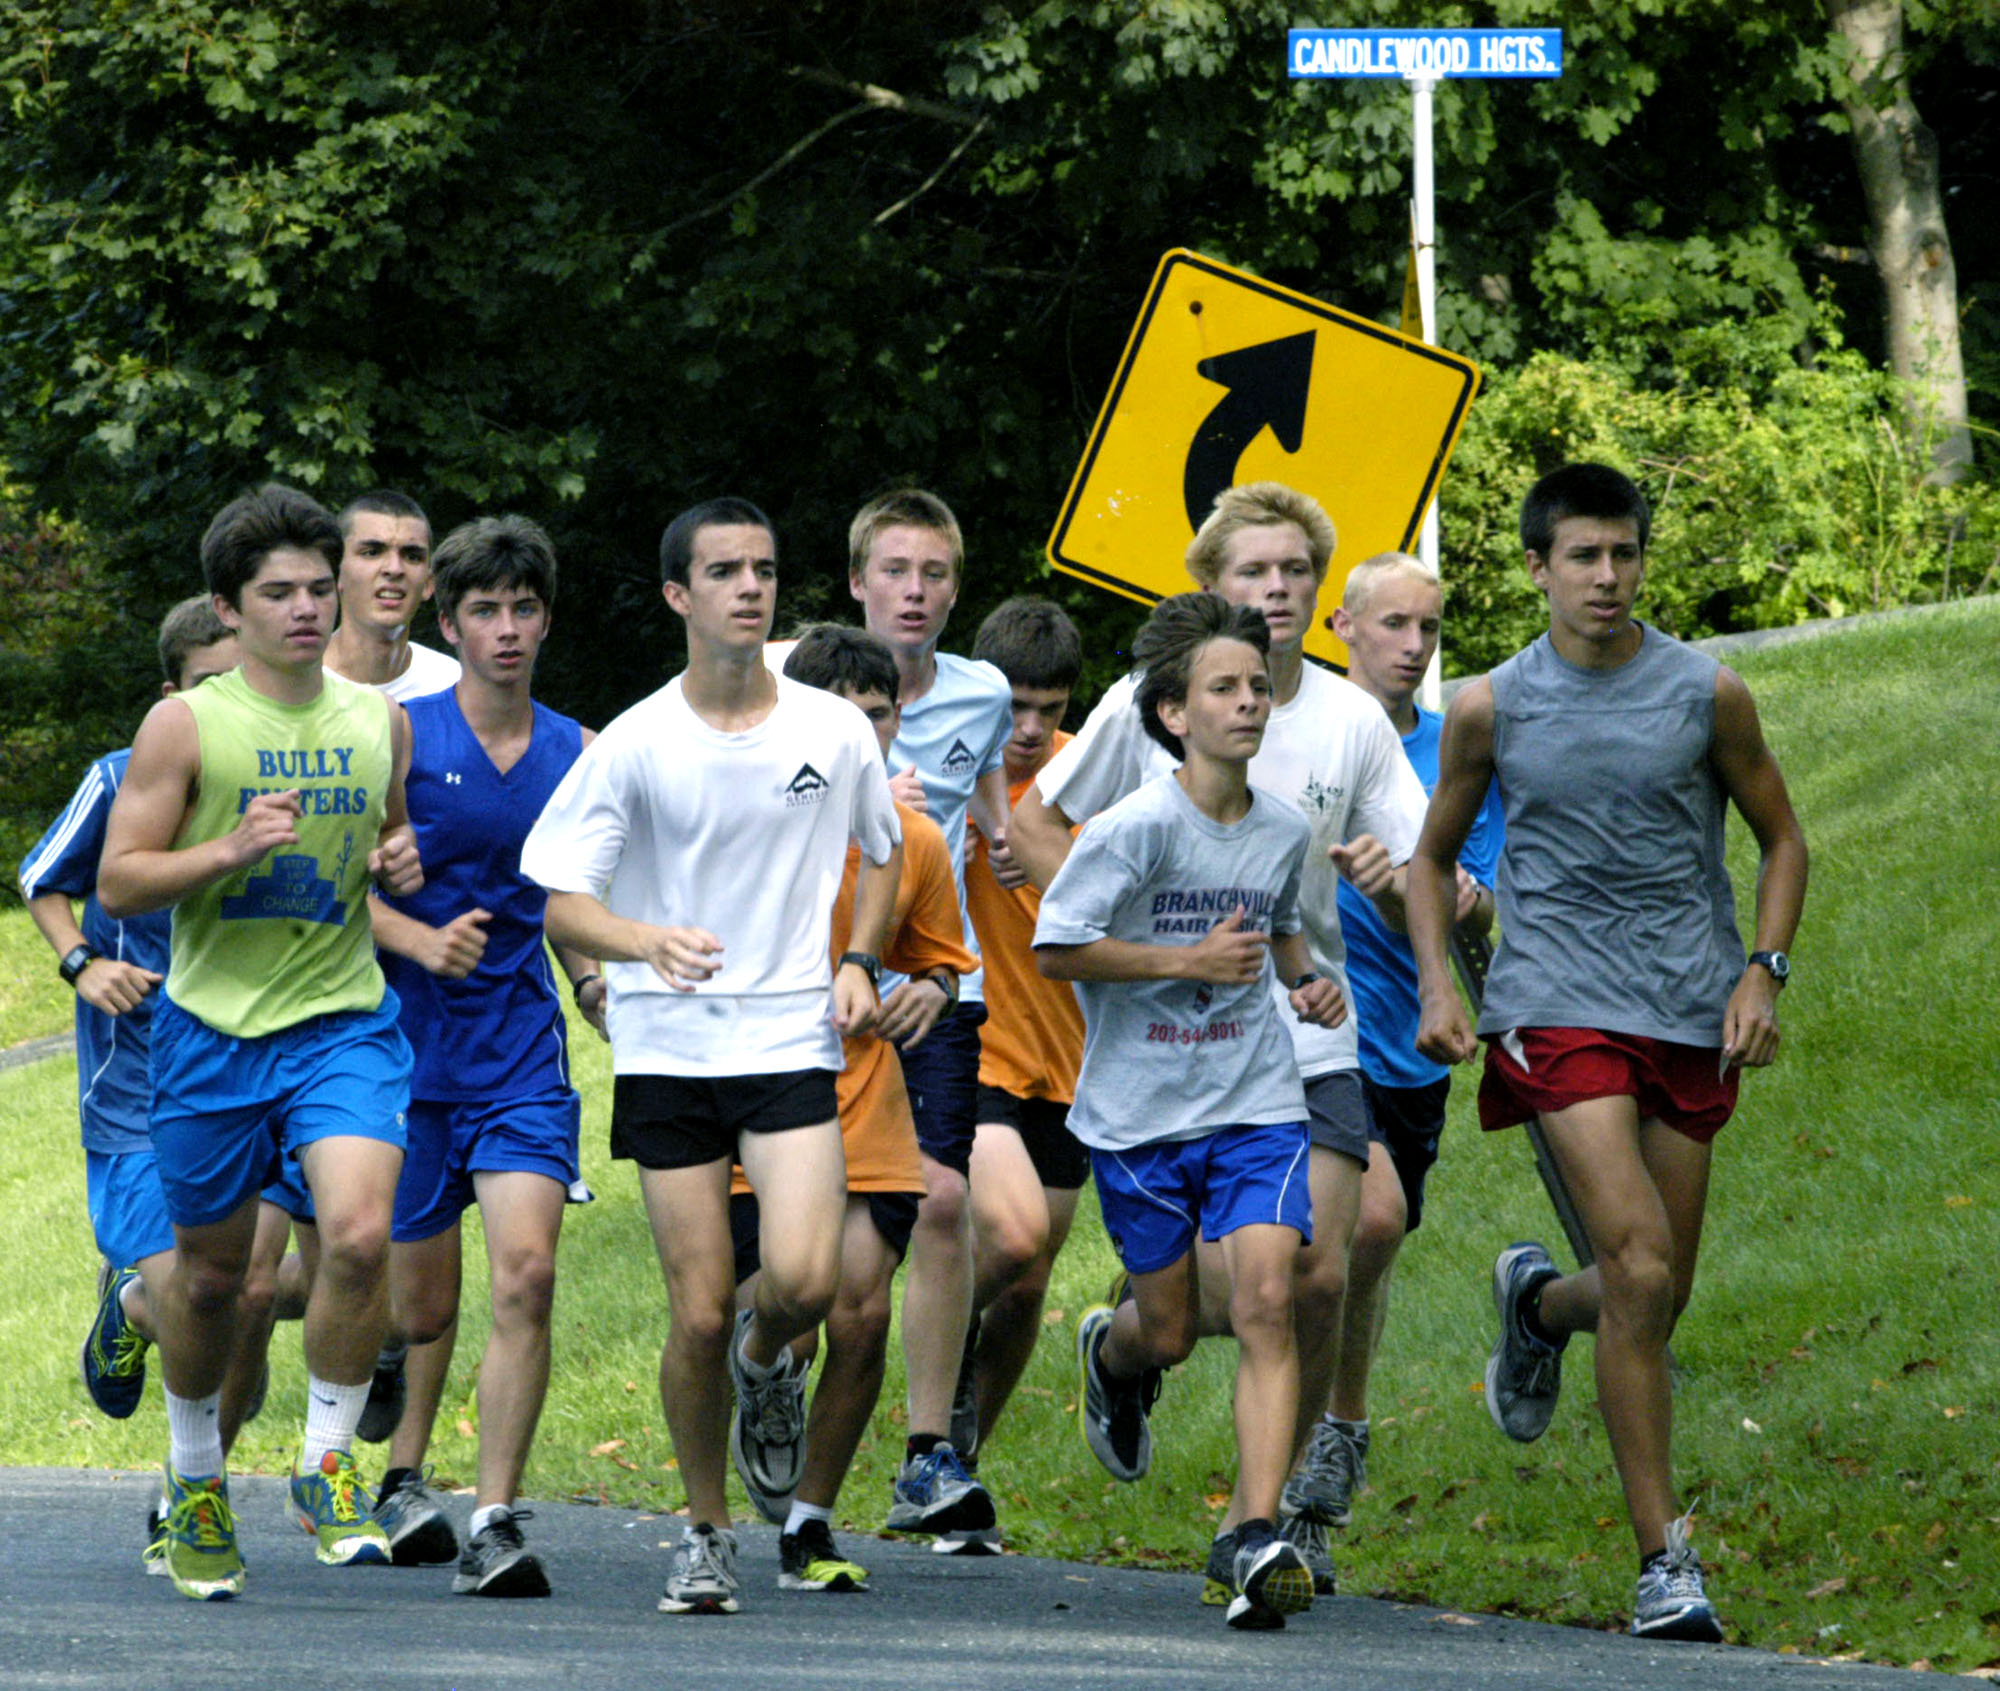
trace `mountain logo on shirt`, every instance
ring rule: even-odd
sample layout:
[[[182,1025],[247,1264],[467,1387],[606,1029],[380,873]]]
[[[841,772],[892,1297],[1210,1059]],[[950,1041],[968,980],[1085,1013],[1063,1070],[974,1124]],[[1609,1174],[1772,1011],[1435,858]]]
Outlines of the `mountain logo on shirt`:
[[[1314,775],[1309,777],[1300,793],[1298,801],[1300,808],[1309,810],[1324,816],[1336,807],[1344,794],[1344,788],[1337,785],[1330,786],[1323,783]]]
[[[816,805],[823,801],[829,789],[829,782],[809,762],[802,765],[785,789],[787,807],[800,807]]]
[[[943,772],[947,774],[960,774],[973,770],[976,761],[975,755],[960,737],[955,739],[942,764]]]

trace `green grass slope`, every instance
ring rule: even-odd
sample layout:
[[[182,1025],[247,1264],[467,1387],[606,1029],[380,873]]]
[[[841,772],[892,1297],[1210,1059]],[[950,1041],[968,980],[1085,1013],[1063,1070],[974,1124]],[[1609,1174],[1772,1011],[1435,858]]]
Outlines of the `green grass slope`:
[[[2000,1091],[1991,1018],[2000,987],[1993,902],[2000,893],[2000,606],[1961,606],[1741,657],[1813,846],[1813,877],[1777,1065],[1746,1080],[1740,1115],[1719,1140],[1713,1202],[1697,1296],[1676,1338],[1678,1467],[1730,1637],[1769,1648],[1967,1670],[2000,1661],[2000,1357],[1992,1337],[2000,1294]],[[1521,1235],[1559,1240],[1521,1135],[1477,1133],[1465,1070],[1423,1227],[1406,1248],[1375,1384],[1372,1481],[1336,1551],[1345,1590],[1592,1625],[1622,1625],[1631,1601],[1635,1559],[1594,1402],[1587,1340],[1571,1350],[1564,1405],[1541,1443],[1515,1447],[1492,1430],[1479,1394],[1493,1322],[1486,1281],[1495,1250]],[[1115,1266],[1088,1199],[1024,1391],[982,1466],[1014,1548],[1196,1568],[1228,1486],[1230,1346],[1211,1342],[1170,1378],[1156,1415],[1155,1472],[1139,1486],[1115,1486],[1092,1462],[1075,1431],[1074,1325]],[[57,1061],[0,1075],[0,1276],[17,1291],[0,1310],[0,1461],[146,1467],[164,1452],[164,1416],[154,1392],[129,1423],[105,1422],[75,1380],[94,1267],[74,1127],[74,1065]],[[631,1175],[605,1158],[609,1063],[588,1034],[577,1040],[588,1174],[600,1201],[570,1214],[563,1251],[555,1379],[526,1489],[666,1509],[682,1499],[654,1385],[665,1303]],[[465,1332],[433,1453],[441,1478],[472,1477],[484,1275],[469,1246]],[[900,1357],[893,1356],[882,1411],[841,1503],[851,1530],[879,1525],[902,1434]],[[271,1405],[239,1451],[239,1466],[277,1469],[296,1439],[303,1384],[296,1329],[279,1332]],[[0,918],[0,980],[36,984],[47,963],[23,917]],[[12,1039],[59,1027],[62,1002],[35,990],[5,1025]],[[1740,826],[1731,839],[1746,919],[1752,861]]]

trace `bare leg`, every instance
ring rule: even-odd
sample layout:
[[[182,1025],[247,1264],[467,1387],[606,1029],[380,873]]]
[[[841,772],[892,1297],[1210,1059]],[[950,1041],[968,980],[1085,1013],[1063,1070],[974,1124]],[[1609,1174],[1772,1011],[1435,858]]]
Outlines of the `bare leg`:
[[[514,1503],[545,1398],[550,1368],[556,1249],[565,1205],[565,1188],[553,1179],[531,1172],[480,1172],[474,1178],[487,1238],[492,1292],[492,1325],[480,1366],[478,1392],[480,1423],[477,1507]]]
[[[1292,1313],[1294,1272],[1301,1236],[1290,1227],[1258,1223],[1236,1230],[1220,1241],[1230,1273],[1232,1322],[1240,1347],[1233,1405],[1238,1448],[1238,1475],[1228,1525],[1255,1518],[1274,1520],[1295,1449],[1294,1430],[1298,1417],[1299,1367]]]
[[[926,1189],[911,1240],[902,1315],[909,1409],[909,1431],[942,1437],[948,1434],[951,1408],[972,1308],[973,1264],[967,1178],[926,1155],[922,1157]]]
[[[832,1509],[881,1392],[892,1303],[891,1288],[898,1259],[874,1227],[865,1199],[849,1196],[846,1205],[839,1290],[825,1321],[825,1357],[812,1398],[807,1426],[805,1464],[795,1496],[801,1502]]]
[[[985,1446],[1033,1354],[1041,1333],[1043,1309],[1055,1262],[1071,1230],[1080,1195],[1074,1189],[1044,1189],[1051,1227],[1043,1250],[1014,1283],[985,1306],[975,1364],[975,1391],[979,1410],[981,1446]]]
[[[157,1330],[163,1380],[167,1389],[184,1399],[202,1399],[219,1392],[235,1345],[238,1296],[247,1271],[256,1227],[257,1199],[249,1198],[222,1221],[198,1227],[177,1227],[173,1269],[152,1312]]]
[[[356,1135],[321,1139],[305,1146],[301,1160],[314,1201],[320,1251],[305,1317],[304,1345],[308,1366],[314,1375],[332,1384],[359,1385],[369,1382],[388,1318],[387,1264],[391,1210],[402,1157],[400,1146]]]
[[[280,1208],[260,1201],[249,1268],[240,1294],[236,1343],[222,1389],[219,1422],[225,1452],[231,1449],[264,1380],[275,1315],[279,1269],[292,1229],[291,1218]]]
[[[1370,1146],[1370,1162],[1362,1182],[1360,1213],[1349,1248],[1349,1281],[1345,1297],[1330,1400],[1326,1405],[1340,1419],[1359,1422],[1368,1418],[1368,1386],[1374,1357],[1386,1319],[1390,1277],[1405,1235],[1407,1212],[1401,1181],[1385,1146],[1377,1141]],[[1302,1409],[1316,1415],[1323,1406],[1302,1395]]]
[[[390,1442],[387,1465],[392,1469],[419,1469],[424,1461],[455,1348],[462,1270],[462,1227],[456,1222],[439,1233],[418,1242],[392,1242],[388,1256],[393,1328],[410,1347],[404,1363],[405,1397],[403,1410]]]

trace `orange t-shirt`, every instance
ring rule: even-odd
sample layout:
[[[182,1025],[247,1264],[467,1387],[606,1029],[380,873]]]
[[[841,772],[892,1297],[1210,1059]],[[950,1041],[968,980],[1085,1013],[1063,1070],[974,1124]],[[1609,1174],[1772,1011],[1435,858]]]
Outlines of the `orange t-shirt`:
[[[843,1040],[844,1067],[836,1086],[849,1192],[924,1192],[925,1184],[914,1121],[899,1058],[893,1045],[871,1034]],[[884,968],[912,976],[942,968],[966,975],[978,962],[967,950],[949,853],[938,824],[900,804],[896,806],[903,831],[903,857],[889,937],[883,956]],[[851,843],[832,918],[831,953],[835,959],[850,948],[854,900],[860,860],[859,847]],[[733,1174],[732,1192],[750,1191],[740,1167]]]
[[[1036,966],[1032,944],[1042,895],[1030,884],[1012,890],[1001,888],[990,867],[986,840],[972,829],[966,867],[966,905],[980,945],[986,978],[987,1020],[981,1030],[980,1083],[1022,1097],[1072,1103],[1085,1038],[1081,1010],[1069,983],[1045,978]],[[1033,777],[1010,785],[1010,801],[1017,804]],[[1058,750],[1073,736],[1058,731],[1051,751]]]

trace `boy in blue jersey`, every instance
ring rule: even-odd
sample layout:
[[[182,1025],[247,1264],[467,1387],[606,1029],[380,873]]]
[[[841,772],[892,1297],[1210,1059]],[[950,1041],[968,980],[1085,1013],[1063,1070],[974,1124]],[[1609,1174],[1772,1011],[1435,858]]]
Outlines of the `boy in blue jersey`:
[[[1198,592],[1163,600],[1134,641],[1133,655],[1144,667],[1135,702],[1147,733],[1181,762],[1089,821],[1043,897],[1034,942],[1043,974],[1076,982],[1087,1034],[1070,1127],[1089,1148],[1108,1234],[1130,1276],[1131,1300],[1087,1311],[1078,1326],[1080,1420],[1092,1452],[1116,1479],[1138,1480],[1151,1464],[1147,1413],[1162,1370],[1186,1358],[1199,1335],[1202,1295],[1196,1236],[1219,1248],[1240,1355],[1234,1402],[1239,1461],[1227,1623],[1237,1629],[1274,1629],[1311,1604],[1315,1583],[1297,1546],[1276,1534],[1275,1516],[1293,1448],[1300,1377],[1292,1298],[1298,1253],[1313,1231],[1306,1093],[1273,997],[1282,980],[1293,1016],[1326,1027],[1345,1018],[1342,992],[1320,973],[1303,934],[1299,895],[1311,829],[1297,809],[1247,781],[1272,708],[1269,629],[1259,612]]]
[[[1331,1395],[1304,1462],[1332,1487],[1331,1525],[1346,1525],[1349,1497],[1364,1484],[1370,1433],[1366,1389],[1387,1311],[1389,1279],[1402,1241],[1420,1223],[1426,1175],[1436,1159],[1450,1085],[1450,1070],[1419,1055],[1414,1045],[1420,1016],[1415,959],[1406,936],[1385,923],[1373,902],[1344,880],[1337,893],[1372,1132],[1359,1213],[1349,1252],[1349,1275]],[[1348,679],[1384,708],[1426,793],[1436,785],[1441,717],[1416,705],[1416,692],[1439,644],[1443,589],[1435,570],[1402,553],[1385,553],[1360,562],[1349,574],[1333,622],[1349,653]],[[1503,832],[1498,789],[1490,789],[1460,856],[1455,917],[1460,930],[1483,935],[1492,925],[1493,879]],[[1296,1483],[1287,1487],[1287,1514],[1299,1513],[1303,1502]]]
[[[965,547],[956,517],[940,497],[911,487],[879,496],[862,507],[850,525],[850,592],[863,608],[866,628],[889,645],[898,666],[902,719],[891,757],[895,798],[937,821],[947,840],[963,918],[968,817],[989,840],[995,873],[1014,886],[1023,880],[1006,850],[1007,798],[1004,751],[1012,730],[1011,688],[995,666],[940,652],[936,649],[961,586]],[[910,1246],[902,1316],[908,1390],[907,1446],[885,1526],[894,1531],[989,1531],[996,1526],[990,1500],[952,1445],[954,1402],[972,1310],[973,1258],[968,1178],[976,1127],[981,1025],[986,1016],[982,973],[964,978],[958,1003],[923,1042],[901,1052],[925,1169],[926,1191]],[[977,958],[977,939],[969,919],[963,921],[965,947]]]
[[[532,671],[549,626],[558,577],[549,537],[534,522],[508,515],[464,524],[441,543],[435,557],[440,626],[464,667],[454,688],[409,702],[414,750],[405,788],[427,878],[417,895],[380,900],[373,916],[386,974],[401,1003],[400,1022],[415,1054],[409,1136],[392,1233],[391,1283],[395,1325],[411,1343],[410,1391],[375,1508],[399,1564],[447,1560],[458,1550],[451,1525],[425,1484],[422,1464],[451,1351],[441,1341],[457,1318],[461,1271],[461,1214],[476,1201],[482,1213],[491,1273],[492,1324],[479,1372],[480,1439],[477,1496],[453,1591],[484,1596],[548,1596],[551,1587],[539,1560],[525,1547],[514,1502],[548,1383],[556,1247],[569,1184],[578,1177],[579,1100],[569,1078],[562,996],[544,942],[545,889],[520,873],[520,849],[533,823],[592,735],[531,697]],[[563,953],[569,987],[593,1017],[601,1010],[603,984],[589,958]]]

